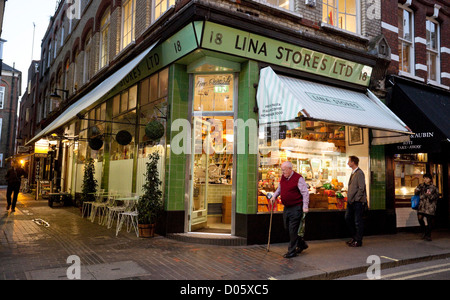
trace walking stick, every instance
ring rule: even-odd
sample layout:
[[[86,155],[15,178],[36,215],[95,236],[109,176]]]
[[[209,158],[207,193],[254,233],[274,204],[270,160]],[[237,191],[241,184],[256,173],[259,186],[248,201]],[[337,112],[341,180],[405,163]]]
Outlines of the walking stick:
[[[273,208],[273,204],[274,204],[273,202],[270,206],[270,217],[269,232],[268,237],[267,252],[269,252],[270,244],[271,230],[272,224]],[[269,201],[272,197],[273,194],[272,193],[268,193],[266,196]]]

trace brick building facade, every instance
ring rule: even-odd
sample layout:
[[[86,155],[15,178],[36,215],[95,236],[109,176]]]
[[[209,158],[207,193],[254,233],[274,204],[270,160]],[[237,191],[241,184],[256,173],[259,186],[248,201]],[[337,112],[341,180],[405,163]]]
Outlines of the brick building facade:
[[[251,243],[263,242],[267,237],[268,213],[263,194],[274,186],[277,163],[267,166],[262,163],[272,161],[270,157],[248,153],[236,155],[222,152],[213,156],[198,155],[172,152],[179,132],[170,125],[177,120],[187,120],[191,129],[229,120],[259,121],[262,113],[257,91],[264,88],[260,74],[270,66],[277,81],[287,76],[297,84],[311,84],[312,89],[327,91],[327,96],[319,95],[320,101],[336,103],[328,116],[340,115],[340,121],[329,122],[329,117],[314,118],[305,113],[298,128],[287,125],[289,137],[306,142],[319,142],[313,151],[322,151],[326,141],[333,142],[332,155],[323,160],[313,153],[294,156],[283,150],[280,155],[296,162],[296,169],[312,180],[348,183],[345,160],[349,154],[363,157],[362,169],[371,176],[367,181],[372,211],[367,229],[368,233],[391,232],[395,229],[395,216],[384,190],[386,169],[383,147],[371,145],[372,129],[387,129],[381,125],[368,125],[354,120],[354,111],[338,111],[348,106],[359,107],[354,101],[370,101],[383,105],[375,95],[384,99],[386,92],[385,74],[397,48],[387,43],[391,33],[383,30],[382,1],[345,0],[334,3],[330,1],[276,0],[163,1],[141,0],[79,0],[69,7],[62,0],[53,17],[42,41],[38,95],[36,102],[35,131],[27,142],[30,146],[42,139],[53,143],[47,157],[41,159],[41,164],[56,166],[47,178],[57,187],[77,197],[81,186],[82,172],[87,157],[94,160],[99,189],[141,194],[144,167],[149,153],[159,151],[162,156],[159,172],[162,176],[165,208],[165,217],[159,231],[164,234],[182,233],[200,230],[224,231]],[[309,238],[339,237],[345,235],[343,202],[335,197],[325,197],[317,182],[316,208],[309,215]],[[259,138],[268,133],[250,134],[227,129],[227,141],[237,140],[248,150],[250,144],[260,144]],[[157,120],[165,126],[165,135],[158,141],[150,141],[143,128],[152,120]],[[122,146],[116,135],[125,131],[131,135],[131,142]],[[206,162],[215,165],[210,178],[200,172]],[[273,241],[286,240],[281,226],[276,226]],[[220,221],[225,213],[225,207],[231,208],[231,223]],[[223,193],[223,203],[219,203],[221,197],[207,197],[207,190]],[[302,164],[302,160],[310,161],[312,176]],[[278,212],[274,217],[276,224],[281,225],[282,215]],[[61,98],[49,97],[56,92]],[[99,150],[92,142],[99,142]],[[217,184],[227,185],[222,190]],[[394,130],[406,133],[403,128]]]

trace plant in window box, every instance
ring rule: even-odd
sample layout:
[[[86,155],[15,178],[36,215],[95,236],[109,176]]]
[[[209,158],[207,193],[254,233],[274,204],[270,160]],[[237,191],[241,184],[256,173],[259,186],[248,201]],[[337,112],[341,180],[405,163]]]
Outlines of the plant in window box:
[[[161,215],[163,211],[162,191],[160,190],[161,180],[159,179],[158,162],[160,157],[158,152],[155,152],[149,155],[149,161],[146,165],[146,173],[145,175],[146,181],[143,187],[144,194],[140,198],[137,205],[139,234],[140,237],[153,237],[154,235],[155,225],[158,219]]]

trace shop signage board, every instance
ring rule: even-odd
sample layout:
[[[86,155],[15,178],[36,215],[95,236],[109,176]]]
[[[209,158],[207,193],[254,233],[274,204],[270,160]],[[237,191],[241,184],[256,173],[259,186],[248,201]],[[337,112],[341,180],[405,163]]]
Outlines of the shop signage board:
[[[137,83],[141,80],[151,75],[157,71],[165,67],[189,53],[198,48],[197,39],[195,34],[194,23],[190,23],[182,29],[150,51],[148,55],[108,93],[103,99],[109,98],[113,96],[124,89],[129,87]]]
[[[350,61],[309,49],[251,33],[206,21],[204,27],[201,47],[207,49],[213,50],[248,58],[294,69],[364,86],[369,86],[370,79],[372,72],[372,67]]]

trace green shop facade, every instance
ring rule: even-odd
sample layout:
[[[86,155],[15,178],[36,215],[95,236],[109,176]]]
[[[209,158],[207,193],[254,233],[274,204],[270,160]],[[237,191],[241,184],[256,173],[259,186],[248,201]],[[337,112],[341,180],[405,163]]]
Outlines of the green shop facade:
[[[192,235],[211,237],[221,234],[248,244],[267,242],[270,216],[270,209],[274,209],[271,242],[287,241],[282,222],[283,205],[279,201],[272,208],[267,202],[266,194],[276,189],[280,174],[280,164],[287,160],[292,162],[295,170],[303,175],[310,187],[310,211],[307,218],[306,239],[315,239],[345,237],[347,233],[344,222],[345,191],[351,170],[346,165],[349,154],[361,157],[360,167],[365,171],[370,210],[367,219],[366,234],[395,232],[395,212],[386,198],[384,145],[371,145],[374,131],[403,136],[409,129],[367,89],[374,69],[377,65],[377,57],[366,53],[337,50],[330,46],[305,41],[290,35],[250,26],[251,30],[245,29],[241,22],[212,17],[208,20],[180,19],[167,31],[148,43],[148,47],[103,82],[104,91],[98,90],[85,94],[83,104],[74,104],[35,139],[56,130],[63,130],[68,142],[61,142],[62,156],[62,190],[80,193],[84,166],[88,158],[93,158],[100,190],[141,194],[148,155],[157,150],[160,154],[159,171],[162,182],[165,212],[156,229],[159,234],[175,236]],[[151,140],[145,126],[155,120],[164,126],[165,132],[161,139]]]

